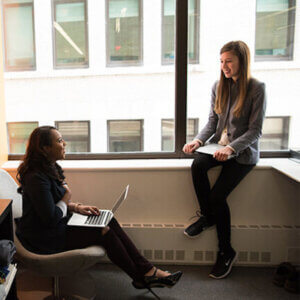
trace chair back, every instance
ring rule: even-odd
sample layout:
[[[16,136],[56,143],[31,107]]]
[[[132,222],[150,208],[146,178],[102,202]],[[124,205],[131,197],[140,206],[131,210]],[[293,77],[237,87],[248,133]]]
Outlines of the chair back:
[[[2,169],[0,169],[0,199],[10,199],[13,201],[12,204],[13,218],[18,218],[22,216],[22,197],[17,191],[18,186],[14,179],[12,178],[8,172]]]

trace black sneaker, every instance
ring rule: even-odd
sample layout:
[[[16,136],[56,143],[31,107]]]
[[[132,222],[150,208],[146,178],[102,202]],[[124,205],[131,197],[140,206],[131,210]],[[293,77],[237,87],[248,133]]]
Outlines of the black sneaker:
[[[197,221],[190,225],[185,229],[184,234],[191,238],[195,237],[201,233],[204,230],[214,225],[213,222],[209,222],[206,216],[201,216]]]
[[[237,255],[235,251],[233,249],[233,252],[229,255],[225,255],[225,253],[219,251],[218,253],[217,260],[209,276],[216,279],[220,279],[224,278],[229,274],[231,270],[233,265],[237,258]]]

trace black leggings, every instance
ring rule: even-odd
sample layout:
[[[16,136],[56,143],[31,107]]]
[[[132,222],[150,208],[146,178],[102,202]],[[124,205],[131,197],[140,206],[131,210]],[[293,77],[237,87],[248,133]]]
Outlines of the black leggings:
[[[144,274],[151,270],[153,265],[143,257],[133,243],[120,226],[116,219],[114,217],[109,224],[110,230],[103,235],[102,233],[102,229],[89,227],[77,227],[67,226],[67,237],[66,250],[69,250],[87,247],[93,245],[99,245],[104,247],[110,260],[128,274],[133,280],[140,281],[143,279]]]
[[[231,230],[230,211],[226,199],[231,192],[255,165],[246,165],[238,163],[235,159],[231,159],[224,162],[219,162],[211,155],[199,153],[192,164],[192,174],[194,187],[200,207],[201,213],[216,224],[219,246],[219,250],[226,253],[232,251],[230,239],[231,237]],[[214,186],[211,189],[207,173],[209,169],[222,164],[222,170]]]

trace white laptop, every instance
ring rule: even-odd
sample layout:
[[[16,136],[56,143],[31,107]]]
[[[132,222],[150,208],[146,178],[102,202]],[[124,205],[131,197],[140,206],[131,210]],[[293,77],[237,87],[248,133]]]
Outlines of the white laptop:
[[[76,226],[97,227],[105,227],[110,221],[113,218],[114,214],[126,198],[128,193],[129,188],[128,184],[120,196],[115,203],[112,209],[113,210],[99,210],[100,215],[84,215],[76,213],[73,213],[73,214],[66,225],[72,226]]]
[[[221,149],[225,147],[219,144],[213,143],[208,143],[203,146],[199,147],[196,151],[202,153],[213,155],[215,152],[216,151]],[[227,158],[230,159],[235,156],[233,155],[231,155]]]

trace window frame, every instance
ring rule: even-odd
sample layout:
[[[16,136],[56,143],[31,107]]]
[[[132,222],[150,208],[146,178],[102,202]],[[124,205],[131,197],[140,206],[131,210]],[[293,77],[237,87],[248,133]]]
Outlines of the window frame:
[[[80,69],[89,68],[89,42],[88,21],[88,1],[86,0],[51,0],[52,6],[52,40],[53,64],[53,68],[56,69]],[[83,63],[75,64],[57,64],[57,52],[56,35],[56,31],[53,24],[56,19],[56,4],[67,4],[70,3],[84,3],[84,7],[85,11],[84,10],[85,24],[85,49],[86,53],[85,60]]]
[[[55,121],[55,126],[59,131],[59,126],[57,126],[61,123],[70,123],[74,122],[79,123],[87,123],[88,127],[88,131],[87,144],[87,150],[88,148],[87,152],[88,154],[91,150],[91,137],[90,122],[91,124],[90,120],[71,120],[67,121],[65,120],[63,121]],[[64,136],[63,137],[64,139]]]
[[[195,2],[195,6],[196,16],[195,25],[194,38],[193,36],[195,43],[195,59],[190,60],[188,57],[188,63],[191,64],[197,64],[199,63],[200,43],[199,45],[200,39],[200,8],[201,4],[200,1],[202,0],[194,0]],[[164,47],[163,29],[164,27],[164,6],[165,0],[162,0],[161,3],[161,64],[164,65],[172,65],[175,63],[175,59],[172,60],[164,58],[164,51],[163,53]],[[176,22],[176,16],[174,16],[175,20],[175,24]],[[187,17],[187,22],[188,20],[188,15]],[[176,29],[175,27],[175,31],[176,33]],[[176,46],[175,44],[174,42],[174,46]],[[177,8],[177,3],[176,6]],[[188,51],[188,46],[187,49]]]
[[[176,0],[176,29],[175,54],[176,52],[175,61],[175,139],[175,152],[158,152],[122,153],[106,153],[66,154],[66,160],[97,160],[104,159],[102,160],[119,159],[172,159],[187,158],[191,159],[195,157],[194,155],[187,155],[182,152],[182,148],[186,141],[186,129],[187,107],[187,16],[188,12],[187,1]],[[292,150],[288,149],[289,150],[273,151],[264,151],[260,153],[260,158],[286,158],[291,157]],[[9,155],[9,160],[19,160],[24,156],[20,155]]]
[[[110,68],[111,67],[117,67],[138,66],[142,66],[144,58],[143,57],[144,48],[143,39],[144,26],[143,25],[143,2],[142,0],[138,0],[139,4],[139,21],[141,26],[140,27],[140,35],[139,44],[140,42],[139,60],[135,61],[123,60],[125,61],[111,61],[110,59],[109,42],[110,44],[109,35],[109,1],[111,0],[105,0],[105,16],[106,24],[105,28],[106,54],[106,67]]]
[[[284,56],[280,56],[266,55],[256,55],[256,33],[257,23],[255,22],[255,30],[254,51],[254,61],[256,62],[269,61],[286,61],[293,60],[294,48],[295,32],[295,22],[296,0],[289,0],[289,6],[288,19],[294,26],[290,26],[287,32],[288,40],[288,44],[289,46],[287,48],[288,54]],[[255,20],[257,19],[257,1],[259,0],[256,0],[256,8],[255,13],[256,15]],[[295,7],[295,9],[291,10],[290,7]]]
[[[137,151],[138,152],[142,152],[144,148],[144,120],[142,119],[109,119],[111,120],[107,120],[107,153],[129,153],[127,152],[110,152],[109,146],[110,148],[110,122],[130,122],[132,121],[139,122],[140,126],[140,131],[141,135],[140,136],[140,140],[141,150]],[[136,152],[131,152],[134,153]]]
[[[35,28],[34,7],[34,0],[31,1],[33,2],[17,3],[3,3],[2,1],[2,15],[3,31],[3,35],[4,55],[4,67],[6,72],[30,71],[35,71],[36,69],[36,53],[35,32]],[[32,23],[33,43],[33,53],[34,63],[32,67],[31,66],[23,67],[11,67],[8,65],[7,52],[7,47],[5,42],[7,34],[5,18],[5,14],[4,12],[6,7],[19,7],[21,6],[23,7],[27,6],[31,6],[32,8]]]

